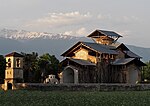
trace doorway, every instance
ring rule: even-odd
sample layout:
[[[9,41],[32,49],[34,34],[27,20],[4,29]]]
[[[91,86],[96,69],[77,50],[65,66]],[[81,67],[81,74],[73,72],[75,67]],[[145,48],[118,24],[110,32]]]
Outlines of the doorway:
[[[8,90],[12,90],[12,83],[7,83],[7,88]]]
[[[74,70],[71,68],[69,67],[65,69],[63,73],[63,83],[74,83],[75,82],[74,79]]]

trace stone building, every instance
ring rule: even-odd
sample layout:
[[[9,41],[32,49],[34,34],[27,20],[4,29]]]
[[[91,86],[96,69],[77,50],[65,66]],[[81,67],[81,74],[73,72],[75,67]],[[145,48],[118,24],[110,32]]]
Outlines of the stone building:
[[[96,30],[89,35],[88,36],[95,42],[86,42],[80,41],[78,42],[62,54],[61,56],[66,57],[61,63],[63,67],[62,76],[61,82],[64,83],[130,83],[134,84],[138,81],[141,81],[141,67],[145,65],[142,61],[140,61],[141,57],[129,50],[129,48],[122,43],[118,43],[117,40],[122,36],[112,31]]]
[[[5,56],[6,60],[7,65],[6,63],[5,77],[4,88],[5,90],[10,89],[15,89],[15,83],[23,82],[23,56],[20,54],[16,52],[11,52],[13,53],[8,54]]]

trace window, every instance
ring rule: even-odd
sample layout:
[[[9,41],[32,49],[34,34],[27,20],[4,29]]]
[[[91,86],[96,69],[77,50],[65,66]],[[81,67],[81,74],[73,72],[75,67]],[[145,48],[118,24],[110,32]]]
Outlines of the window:
[[[20,67],[20,59],[16,59],[16,67]]]
[[[11,59],[9,57],[8,62],[8,66],[10,69],[11,65]]]

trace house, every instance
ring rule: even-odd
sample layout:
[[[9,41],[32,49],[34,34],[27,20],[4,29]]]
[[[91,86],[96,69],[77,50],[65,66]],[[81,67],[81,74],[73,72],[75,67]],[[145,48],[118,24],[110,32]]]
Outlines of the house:
[[[62,76],[61,82],[64,83],[130,83],[134,84],[138,81],[141,81],[141,69],[145,64],[141,61],[141,57],[129,50],[129,48],[122,43],[118,43],[117,40],[122,36],[112,31],[96,30],[89,35],[88,36],[95,42],[86,42],[80,41],[78,42],[62,54],[61,56],[65,57],[65,58],[61,63],[63,67]]]
[[[57,84],[59,83],[58,79],[55,77],[56,76],[51,74],[49,75],[48,76],[44,81],[44,83]]]

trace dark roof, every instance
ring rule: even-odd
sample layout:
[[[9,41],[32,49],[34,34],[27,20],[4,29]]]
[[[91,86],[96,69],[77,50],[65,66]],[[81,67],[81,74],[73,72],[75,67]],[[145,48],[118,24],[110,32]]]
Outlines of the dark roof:
[[[122,36],[113,31],[100,30],[96,30],[89,35],[87,36],[90,37],[94,37],[95,38],[99,36],[103,36],[106,35],[104,36],[114,37],[118,37],[116,38],[121,37],[122,37]]]
[[[111,50],[111,48],[109,46],[95,43],[85,42],[79,42],[77,43],[65,52],[60,56],[65,56],[69,53],[74,50],[75,51],[74,47],[75,48],[77,47],[80,46],[78,47],[82,46],[86,47],[94,51],[101,53],[115,54],[118,54],[118,52],[114,50]]]
[[[91,66],[89,65],[95,66],[95,64],[85,60],[79,59],[68,58],[70,59],[69,60],[73,61],[81,65],[86,65]]]
[[[124,53],[128,56],[132,58],[143,58],[138,55],[129,50],[130,51],[124,51]]]
[[[115,54],[117,54],[119,53],[114,50],[111,50],[110,47],[111,46],[99,44],[97,43],[83,42],[82,41],[83,44],[101,53]]]
[[[130,62],[134,60],[136,58],[123,58],[121,59],[116,59],[113,63],[112,61],[112,65],[125,65]]]
[[[114,47],[116,49],[121,48],[123,50],[130,50],[126,47],[128,46],[126,46],[122,43],[116,42],[117,43],[112,43],[110,46]]]
[[[13,53],[10,53],[4,56],[7,57],[11,57],[9,56],[18,57],[22,57],[24,56],[16,52],[11,52]]]
[[[72,61],[83,66],[93,66],[97,65],[86,60],[78,59],[71,58],[67,58],[60,63],[64,63],[66,61]]]
[[[134,58],[123,58],[121,59],[117,59],[113,62],[110,64],[115,65],[125,65],[133,61],[134,61],[135,64],[139,66],[145,66],[147,65],[138,59]]]
[[[127,46],[126,46],[122,43],[120,43],[116,42],[118,43],[114,43],[109,46],[111,47],[112,45],[112,50],[114,46],[115,49],[121,48],[125,54],[131,58],[143,58],[129,50]]]

